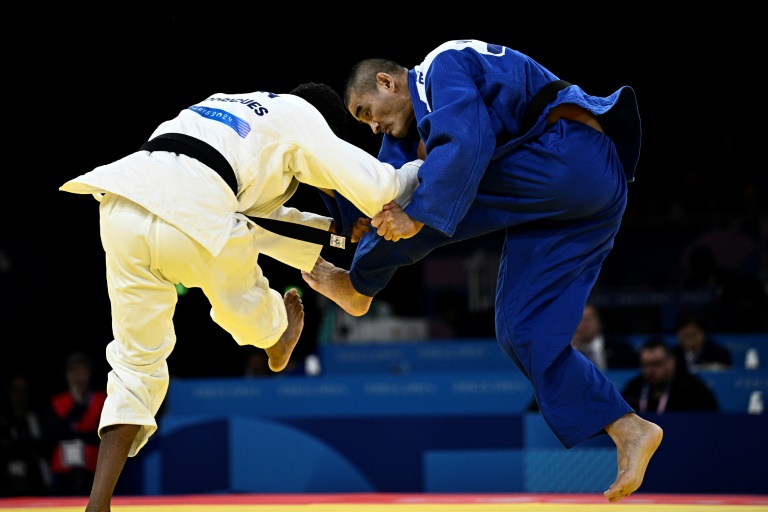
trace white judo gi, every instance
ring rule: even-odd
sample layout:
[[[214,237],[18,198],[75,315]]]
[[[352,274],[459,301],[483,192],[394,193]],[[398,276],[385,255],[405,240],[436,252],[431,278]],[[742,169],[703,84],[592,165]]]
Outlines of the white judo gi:
[[[406,164],[399,170],[335,136],[321,114],[305,100],[294,95],[257,92],[237,95],[215,94],[160,125],[151,136],[176,132],[200,139],[219,151],[236,172],[237,196],[219,174],[196,159],[170,152],[141,150],[68,181],[59,190],[82,194],[93,194],[100,203],[100,234],[105,253],[114,340],[107,345],[107,359],[111,367],[99,430],[114,424],[142,425],[128,455],[135,456],[157,428],[155,417],[167,392],[169,378],[167,360],[176,342],[173,319],[177,296],[175,284],[201,288],[211,304],[211,317],[240,344],[266,348],[273,345],[289,325],[282,295],[270,287],[257,262],[260,252],[301,270],[311,271],[323,246],[282,237],[260,228],[245,216],[285,220],[328,230],[333,219],[283,206],[301,183],[340,192],[371,218],[390,200],[406,205],[418,184],[417,173],[421,160]]]

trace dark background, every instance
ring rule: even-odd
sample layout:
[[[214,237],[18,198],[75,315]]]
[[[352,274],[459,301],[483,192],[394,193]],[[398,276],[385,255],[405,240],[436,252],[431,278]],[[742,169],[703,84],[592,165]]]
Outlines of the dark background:
[[[750,26],[758,14],[725,6],[725,12],[686,12],[675,19],[665,12],[615,6],[621,14],[568,11],[543,6],[539,9],[471,12],[447,7],[423,13],[391,10],[387,5],[313,7],[212,4],[197,10],[124,12],[36,13],[18,23],[24,40],[6,44],[6,139],[14,143],[2,187],[3,207],[0,270],[2,297],[2,372],[23,371],[36,377],[42,396],[63,385],[62,359],[74,348],[91,353],[96,364],[95,386],[106,384],[105,346],[112,338],[96,200],[57,191],[63,182],[138,149],[158,124],[214,92],[239,93],[260,90],[286,92],[303,81],[325,82],[341,92],[348,68],[365,57],[387,57],[411,68],[446,39],[473,38],[509,46],[530,55],[561,77],[594,94],[608,95],[624,84],[635,88],[643,124],[643,147],[622,230],[597,287],[606,291],[626,289],[663,290],[678,283],[685,241],[718,230],[734,231],[759,245],[751,261],[737,269],[742,279],[764,285],[767,187],[762,69],[765,57]],[[176,316],[178,344],[169,361],[172,376],[240,375],[245,351],[209,319],[209,306],[197,289],[180,298]],[[390,302],[399,316],[419,316],[427,312],[421,263],[401,270],[380,299]],[[275,290],[294,284],[304,288],[307,322],[297,357],[313,351],[319,316],[316,296],[301,280],[299,271],[264,257],[259,261]],[[647,332],[661,327],[655,312],[648,313],[640,304],[635,311],[623,309],[614,322],[614,327]],[[290,204],[325,214],[316,191],[301,188]],[[366,127],[354,125],[350,140],[375,154],[379,141]],[[472,336],[494,336],[491,317],[472,325]],[[461,252],[482,243],[495,247],[499,238],[482,239],[438,252]],[[332,262],[348,268],[347,255],[324,253]],[[731,331],[750,326],[733,321]]]

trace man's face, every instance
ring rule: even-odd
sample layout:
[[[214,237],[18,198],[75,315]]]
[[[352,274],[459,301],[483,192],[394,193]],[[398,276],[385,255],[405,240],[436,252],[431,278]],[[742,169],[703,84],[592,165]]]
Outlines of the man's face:
[[[357,121],[368,125],[375,134],[384,133],[401,138],[407,135],[415,118],[409,94],[406,88],[396,87],[394,83],[378,83],[376,92],[359,95],[352,94],[347,108]]]
[[[90,383],[91,373],[90,368],[87,364],[77,363],[69,366],[66,370],[66,377],[69,387],[73,390],[80,392],[87,390]]]
[[[686,351],[697,352],[702,348],[705,338],[705,334],[702,328],[695,323],[689,323],[682,326],[677,332],[677,338],[678,342]]]
[[[659,347],[648,349],[643,349],[640,354],[640,362],[642,375],[646,380],[652,384],[660,384],[668,382],[674,376],[675,366],[674,357],[666,353],[664,349]]]

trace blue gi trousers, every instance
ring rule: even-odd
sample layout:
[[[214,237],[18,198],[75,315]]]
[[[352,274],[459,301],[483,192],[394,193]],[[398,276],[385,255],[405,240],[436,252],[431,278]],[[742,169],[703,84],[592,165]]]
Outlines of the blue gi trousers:
[[[564,446],[570,448],[586,439],[602,433],[605,426],[632,410],[609,379],[570,344],[604,260],[612,248],[626,205],[628,184],[613,142],[607,136],[579,122],[560,120],[548,127],[543,135],[527,142],[490,164],[473,203],[451,238],[426,226],[415,237],[390,243],[372,232],[361,240],[350,269],[351,282],[358,292],[372,296],[385,287],[398,267],[419,261],[435,248],[503,229],[505,237],[498,275],[495,310],[497,339],[510,358],[531,382],[543,417]]]

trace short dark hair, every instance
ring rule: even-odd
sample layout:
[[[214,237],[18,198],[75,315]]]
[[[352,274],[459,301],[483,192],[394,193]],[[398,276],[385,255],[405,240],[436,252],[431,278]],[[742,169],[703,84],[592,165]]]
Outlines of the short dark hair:
[[[645,350],[653,350],[657,348],[662,348],[666,355],[670,356],[674,354],[673,350],[669,343],[662,337],[657,335],[653,335],[648,338],[641,344],[640,349],[641,352]]]
[[[698,311],[691,309],[686,309],[678,313],[675,318],[675,332],[690,324],[694,324],[702,330],[707,330],[703,316]]]
[[[374,92],[376,89],[376,73],[383,72],[394,76],[402,72],[405,68],[396,62],[391,60],[380,58],[370,58],[361,61],[354,65],[350,71],[345,84],[344,95],[344,101],[345,105],[349,105],[351,96],[353,93],[359,96]]]
[[[76,366],[83,365],[87,366],[90,370],[91,364],[91,359],[86,353],[78,351],[74,351],[67,356],[65,360],[65,369],[69,370],[70,369]]]
[[[348,131],[348,126],[352,119],[345,106],[340,96],[334,89],[327,85],[322,83],[309,82],[301,84],[294,88],[288,93],[303,98],[319,110],[334,133],[339,138],[346,139]]]

